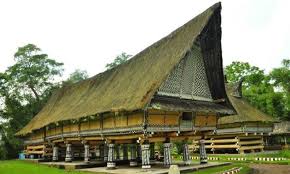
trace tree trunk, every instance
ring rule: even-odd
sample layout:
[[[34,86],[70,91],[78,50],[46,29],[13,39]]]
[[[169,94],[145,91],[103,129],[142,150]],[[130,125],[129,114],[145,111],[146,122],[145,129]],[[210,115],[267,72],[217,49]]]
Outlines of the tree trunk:
[[[35,89],[34,89],[33,85],[29,85],[30,90],[31,89],[35,96],[37,101],[40,101],[39,96]]]

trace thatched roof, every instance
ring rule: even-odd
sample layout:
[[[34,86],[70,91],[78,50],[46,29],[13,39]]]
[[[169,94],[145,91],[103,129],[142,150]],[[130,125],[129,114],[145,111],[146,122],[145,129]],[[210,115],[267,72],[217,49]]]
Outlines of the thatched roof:
[[[231,103],[235,109],[237,113],[236,115],[226,116],[219,119],[218,124],[227,124],[235,123],[256,122],[273,122],[275,121],[272,116],[266,114],[261,111],[253,106],[241,96],[241,83],[237,83],[239,84],[226,84],[226,88],[227,96],[228,96]]]
[[[219,29],[218,36],[215,41],[220,44],[221,31],[220,24],[220,16],[221,4],[217,3],[190,21],[167,36],[147,48],[135,56],[125,63],[117,67],[99,74],[88,79],[72,85],[64,87],[54,93],[45,106],[17,135],[24,135],[47,125],[61,121],[77,119],[84,117],[107,112],[131,111],[144,109],[163,82],[171,71],[181,60],[192,47],[198,37],[203,32],[209,21],[215,22],[215,29]],[[223,81],[221,50],[218,46],[218,58],[208,55],[212,59],[217,59],[218,64],[214,62],[207,62],[210,69],[214,66],[218,66],[218,72],[208,71],[213,80],[209,81],[213,99],[227,98],[225,92]]]

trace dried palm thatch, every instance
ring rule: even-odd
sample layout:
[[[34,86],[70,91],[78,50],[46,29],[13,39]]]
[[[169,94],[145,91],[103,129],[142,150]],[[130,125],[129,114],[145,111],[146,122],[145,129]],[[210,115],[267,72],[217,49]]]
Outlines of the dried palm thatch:
[[[220,45],[221,30],[220,25],[220,16],[221,4],[217,3],[190,21],[167,36],[147,48],[122,65],[99,74],[93,77],[70,86],[66,86],[55,92],[45,106],[17,135],[24,135],[47,125],[61,121],[68,120],[77,119],[88,116],[108,112],[133,111],[143,109],[148,104],[155,93],[171,71],[181,60],[191,48],[200,35],[206,28],[207,24],[211,21],[217,20],[214,27],[219,30],[218,35],[213,42],[219,42],[219,55],[217,58],[209,55],[210,59],[218,59],[218,73],[208,70],[208,73],[213,77],[209,81],[212,92],[213,99],[227,98],[225,92],[223,81],[222,64]],[[209,66],[208,69],[215,67],[216,63],[205,62]],[[215,90],[220,89],[221,92]],[[216,81],[217,85],[214,84]]]
[[[264,113],[250,104],[249,102],[244,99],[243,98],[241,94],[241,85],[230,84],[226,84],[226,88],[227,96],[228,96],[231,103],[237,112],[237,114],[220,118],[218,122],[218,124],[231,124],[236,123],[257,122],[265,122],[263,123],[269,122],[273,122],[276,120],[272,117]]]

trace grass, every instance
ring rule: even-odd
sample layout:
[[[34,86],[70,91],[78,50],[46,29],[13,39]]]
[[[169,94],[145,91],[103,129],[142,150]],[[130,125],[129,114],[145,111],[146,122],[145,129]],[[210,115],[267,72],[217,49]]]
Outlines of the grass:
[[[238,174],[246,174],[251,173],[251,169],[248,166],[249,163],[266,163],[286,164],[290,164],[290,150],[285,150],[281,151],[277,152],[279,153],[271,154],[252,154],[238,155],[240,154],[232,155],[225,154],[215,155],[208,155],[218,157],[221,159],[220,162],[224,161],[228,161],[227,158],[230,157],[234,157],[232,158],[239,157],[245,157],[249,160],[245,161],[229,161],[233,163],[233,164],[225,166],[211,168],[207,169],[203,169],[198,171],[192,172],[195,174],[208,174],[217,173],[234,168],[235,167],[242,167],[242,171]],[[42,173],[49,174],[90,174],[87,172],[74,171],[74,170],[70,171],[37,164],[25,161],[15,160],[9,160],[7,161],[0,161],[0,174],[38,174]],[[257,157],[281,157],[288,158],[288,160],[286,161],[279,161],[275,162],[271,161],[264,161],[262,162],[258,161],[254,161],[252,160]]]
[[[249,154],[208,154],[208,157],[218,157],[220,160],[217,161],[225,161],[243,163],[249,163],[249,162],[253,163],[257,163],[274,164],[280,164],[285,165],[290,164],[290,150],[282,150],[275,153],[269,153]],[[267,157],[272,158],[280,157],[287,158],[287,160],[279,161],[255,161],[254,159],[259,157],[264,158],[264,157],[267,158]],[[228,158],[247,158],[247,160],[245,161],[229,161]],[[194,156],[199,156],[199,154],[194,154]],[[195,160],[193,161],[197,161],[199,160]]]
[[[0,161],[0,174],[90,174],[86,172],[73,171],[69,171],[55,168],[42,165],[39,165],[34,163],[16,160],[9,160],[5,161]]]
[[[240,172],[238,173],[241,174],[250,174],[251,172],[251,167],[250,169],[247,165],[243,164],[234,164],[230,165],[218,167],[215,167],[207,169],[204,169],[190,173],[187,174],[213,174],[222,172],[233,168],[238,167],[238,168],[242,167]]]

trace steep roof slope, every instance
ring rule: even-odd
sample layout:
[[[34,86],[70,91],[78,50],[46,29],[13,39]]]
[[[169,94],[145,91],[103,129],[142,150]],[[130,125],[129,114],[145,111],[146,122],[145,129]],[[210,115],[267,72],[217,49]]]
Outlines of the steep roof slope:
[[[217,3],[193,19],[164,38],[155,43],[144,50],[125,63],[117,67],[99,74],[93,77],[70,86],[66,86],[55,92],[45,106],[17,135],[24,135],[32,131],[43,127],[49,124],[65,120],[78,119],[86,116],[95,115],[99,113],[119,111],[131,111],[145,108],[146,104],[150,102],[151,98],[171,71],[180,61],[192,47],[197,38],[210,20],[213,21],[213,18],[218,18],[215,28],[220,29],[220,16],[221,4]],[[224,92],[223,80],[221,84],[217,78],[208,83],[219,82],[216,89],[211,84],[211,90],[222,89]],[[221,95],[226,98],[225,94],[216,91],[212,99],[218,99]],[[219,67],[219,73],[209,72],[215,75],[223,72],[221,64]],[[221,54],[217,59],[222,59]],[[220,36],[218,41],[220,45]],[[222,63],[222,60],[217,61]]]
[[[242,98],[243,97],[237,93],[240,93],[236,90],[242,90],[240,89],[235,89],[234,85],[226,84],[226,89],[227,95],[231,103],[235,109],[237,113],[236,115],[226,116],[219,119],[218,124],[224,124],[248,122],[274,122],[275,120],[271,116],[264,113],[250,104],[249,102]]]

